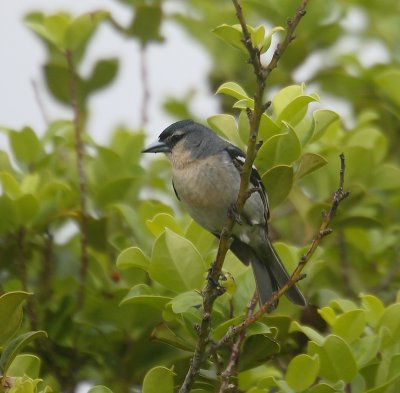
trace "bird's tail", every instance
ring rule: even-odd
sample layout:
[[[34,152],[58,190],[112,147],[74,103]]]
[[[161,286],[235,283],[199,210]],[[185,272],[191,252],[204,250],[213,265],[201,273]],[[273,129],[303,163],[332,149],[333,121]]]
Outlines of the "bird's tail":
[[[235,238],[231,246],[231,250],[241,261],[247,265],[250,263],[252,267],[261,305],[271,299],[272,295],[276,291],[288,281],[290,276],[283,265],[277,253],[268,239],[264,246],[256,253],[251,247],[243,243]],[[294,284],[285,294],[293,303],[304,306],[307,302],[300,290]],[[278,304],[276,303],[274,307]]]
[[[264,270],[268,273],[264,273],[264,275],[269,274],[277,287],[279,288],[286,284],[290,277],[281,260],[279,256],[271,243],[267,237],[267,241],[263,245],[263,255],[258,255],[262,260],[257,263],[261,263],[265,266]],[[285,293],[286,297],[295,304],[303,306],[307,304],[305,297],[296,285],[292,285]],[[254,271],[260,270],[258,266],[255,268],[254,264],[252,264]],[[257,278],[257,285],[259,285]]]

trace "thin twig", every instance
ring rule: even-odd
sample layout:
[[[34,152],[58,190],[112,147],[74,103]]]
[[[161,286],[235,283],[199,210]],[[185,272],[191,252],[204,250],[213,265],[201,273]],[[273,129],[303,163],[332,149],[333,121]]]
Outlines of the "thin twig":
[[[267,67],[263,67],[260,57],[260,50],[253,46],[242,9],[238,0],[232,0],[239,21],[242,27],[243,41],[248,51],[256,79],[256,83],[254,95],[254,111],[248,111],[250,127],[246,157],[241,173],[240,189],[234,209],[239,217],[241,212],[248,197],[251,169],[257,153],[257,139],[260,122],[267,104],[263,102],[263,98],[266,84],[266,78],[275,67],[288,46],[293,39],[294,31],[305,12],[306,0],[302,0],[301,5],[289,25],[284,39],[278,46],[270,63]],[[221,293],[220,288],[214,284],[219,280],[226,254],[231,244],[231,234],[236,221],[234,215],[228,213],[227,221],[221,232],[217,254],[210,270],[206,287],[202,290],[203,302],[203,317],[199,329],[199,336],[189,368],[179,393],[189,393],[195,379],[199,372],[201,364],[207,355],[207,347],[210,341],[209,336],[211,329],[211,316],[214,302]]]
[[[246,331],[242,330],[238,335],[235,341],[232,346],[231,351],[231,355],[227,366],[224,371],[221,375],[222,381],[219,393],[226,393],[236,388],[236,384],[230,380],[236,374],[240,351],[242,345],[246,337]],[[245,320],[249,319],[252,315],[255,307],[258,301],[258,294],[256,291],[248,306]]]
[[[340,154],[340,160],[341,164],[339,186],[336,192],[334,193],[331,206],[329,212],[323,215],[323,219],[321,224],[306,253],[301,258],[296,268],[287,283],[274,293],[272,297],[255,313],[252,316],[241,323],[230,328],[226,335],[214,344],[214,351],[227,343],[237,334],[242,331],[255,322],[267,312],[268,312],[278,299],[284,295],[290,287],[302,278],[302,271],[316,250],[323,238],[332,232],[329,226],[336,213],[338,207],[343,200],[348,197],[349,193],[350,192],[344,191],[345,158],[343,154]]]
[[[65,53],[68,66],[69,76],[69,83],[71,104],[73,109],[74,116],[73,120],[75,141],[76,159],[79,186],[80,218],[79,222],[80,230],[81,257],[80,272],[80,286],[78,294],[77,308],[79,309],[83,303],[85,291],[85,284],[89,262],[88,245],[88,218],[86,201],[87,199],[87,181],[84,162],[85,148],[82,138],[81,119],[81,112],[78,97],[78,92],[77,79],[72,51],[68,50]]]
[[[31,82],[35,97],[36,101],[43,119],[45,125],[47,126],[49,123],[49,117],[46,112],[44,106],[43,102],[40,96],[38,88],[36,81],[32,79]]]

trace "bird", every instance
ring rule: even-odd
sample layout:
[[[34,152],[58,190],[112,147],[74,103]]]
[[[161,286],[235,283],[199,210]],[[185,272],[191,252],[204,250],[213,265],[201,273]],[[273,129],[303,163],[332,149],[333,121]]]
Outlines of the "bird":
[[[143,149],[141,153],[164,153],[171,163],[172,171],[172,185],[177,198],[184,206],[194,221],[217,237],[219,237],[229,214],[235,214],[234,208],[241,182],[240,171],[246,156],[242,150],[219,136],[211,129],[191,119],[178,121],[165,128],[154,143]],[[235,215],[237,223],[233,228],[230,249],[241,262],[252,267],[255,279],[260,305],[270,300],[274,292],[287,283],[290,277],[268,236],[268,223],[270,211],[266,189],[254,164],[251,171],[249,188],[253,191],[246,201],[240,215]],[[303,306],[307,304],[305,297],[296,285],[292,285],[284,294],[292,303]],[[277,302],[272,306],[277,307]]]

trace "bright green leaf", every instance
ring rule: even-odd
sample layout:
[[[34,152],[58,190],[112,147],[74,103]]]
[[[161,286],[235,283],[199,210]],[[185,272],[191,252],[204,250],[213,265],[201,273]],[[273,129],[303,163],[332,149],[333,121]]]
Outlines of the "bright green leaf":
[[[248,95],[247,94],[241,86],[234,82],[227,82],[223,84],[218,88],[216,93],[222,93],[233,97],[239,99],[249,99]]]
[[[311,340],[319,345],[322,345],[324,341],[324,337],[319,333],[311,327],[305,326],[300,325],[297,321],[293,320],[290,326],[289,332],[296,332],[298,331],[303,333],[304,334]]]
[[[296,178],[300,178],[305,176],[324,166],[328,163],[326,159],[320,155],[315,153],[306,153],[301,156],[298,168],[296,172]]]
[[[336,121],[341,117],[335,112],[330,110],[320,109],[315,111],[314,111],[312,116],[313,118],[313,124],[311,128],[310,127],[311,132],[303,143],[307,143],[311,140],[313,142],[319,139],[323,135],[330,125]]]
[[[20,326],[22,320],[23,314],[22,306],[24,302],[31,294],[27,292],[18,291],[16,292],[10,292],[3,294],[0,298],[0,347],[3,346],[6,341],[14,335]]]
[[[198,251],[191,242],[175,233],[167,228],[154,243],[151,259],[149,273],[152,278],[174,292],[183,292],[200,288],[204,281],[204,274],[207,268],[205,263]]]
[[[171,301],[171,298],[169,297],[154,295],[150,287],[144,284],[139,284],[134,286],[124,298],[121,302],[121,305],[130,304],[143,304],[162,310],[167,303]]]
[[[11,364],[22,349],[22,348],[28,344],[33,340],[37,338],[46,338],[47,336],[46,332],[42,331],[35,331],[33,332],[28,332],[18,336],[14,339],[6,343],[1,354],[0,361],[0,369],[3,375],[7,375],[8,370]]]
[[[381,300],[375,296],[368,294],[364,294],[360,296],[362,304],[365,310],[365,314],[368,324],[372,326],[372,327],[376,327],[381,317],[385,310],[385,306]]]
[[[174,374],[169,368],[159,366],[151,369],[147,373],[144,378],[143,382],[142,393],[160,393],[160,387],[162,387],[162,393],[173,393],[174,389]]]
[[[301,147],[298,138],[292,129],[288,125],[286,133],[276,135],[268,139],[261,147],[257,155],[255,162],[258,169],[264,172],[276,165],[289,165],[298,159],[301,153]]]
[[[202,305],[202,297],[199,292],[195,291],[191,291],[187,292],[181,293],[175,297],[170,301],[170,304],[174,313],[178,314],[183,313],[195,307],[199,308],[198,307]]]
[[[293,358],[290,362],[287,369],[285,378],[289,386],[297,392],[303,391],[311,385],[313,384],[318,375],[319,369],[319,361],[318,356],[315,355],[312,357],[305,354],[300,354]]]
[[[9,133],[9,136],[12,149],[18,161],[23,163],[28,166],[34,162],[38,159],[42,152],[42,148],[39,140],[37,136],[31,128],[25,127],[19,132],[13,131]]]
[[[146,223],[147,226],[154,236],[160,236],[164,231],[167,228],[171,229],[174,232],[182,235],[183,233],[182,227],[177,223],[176,219],[172,215],[165,213],[158,213],[151,220],[147,220]]]
[[[329,335],[321,346],[312,341],[309,342],[308,347],[308,351],[310,355],[318,354],[320,362],[320,374],[322,377],[334,382],[337,381],[342,380],[349,383],[357,374],[357,365],[349,346],[344,340],[339,337],[334,335]]]
[[[242,41],[243,38],[241,26],[236,24],[237,25],[230,25],[224,24],[219,26],[212,30],[212,32],[225,42],[231,46],[244,52],[247,53],[246,47],[244,45]]]
[[[26,375],[34,379],[39,377],[40,366],[41,362],[39,357],[31,354],[24,354],[16,356],[16,357],[11,364],[8,370],[8,375],[14,377],[22,377]]]
[[[365,313],[364,310],[352,310],[341,315],[337,317],[332,329],[332,332],[337,335],[344,339],[347,343],[351,343],[360,337],[364,330],[366,323]]]
[[[144,255],[141,249],[137,247],[130,247],[119,254],[116,264],[118,269],[140,268],[146,271],[149,269],[150,261],[148,257]]]
[[[224,138],[228,140],[235,145],[242,149],[245,147],[239,135],[238,128],[235,118],[231,115],[223,114],[218,114],[220,115],[215,115],[208,118],[207,121],[211,128],[215,130]]]
[[[396,105],[400,107],[400,91],[398,87],[400,86],[400,70],[389,70],[385,69],[385,70],[376,76],[375,81],[377,84]]]
[[[400,341],[400,303],[396,303],[387,307],[383,313],[380,320],[378,324],[378,329],[386,328],[390,333],[390,337],[386,336],[383,343],[383,346],[394,345]]]

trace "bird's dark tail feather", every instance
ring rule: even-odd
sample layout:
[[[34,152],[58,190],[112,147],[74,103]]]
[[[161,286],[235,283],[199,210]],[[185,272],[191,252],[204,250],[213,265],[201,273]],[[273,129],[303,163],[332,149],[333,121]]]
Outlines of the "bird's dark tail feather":
[[[281,287],[286,284],[290,277],[281,260],[279,256],[270,241],[267,239],[265,254],[265,262],[272,274],[277,283],[278,287]],[[295,304],[303,306],[307,305],[307,302],[304,296],[296,285],[293,285],[287,290],[285,294],[288,299]]]
[[[264,247],[256,253],[252,248],[235,238],[231,246],[231,250],[245,265],[251,264],[253,270],[261,305],[271,299],[273,293],[286,283],[289,279],[289,275],[282,263],[277,253],[268,239]],[[305,306],[307,303],[305,298],[297,286],[293,285],[285,294],[289,300],[298,305]],[[272,306],[277,307],[277,302]]]

